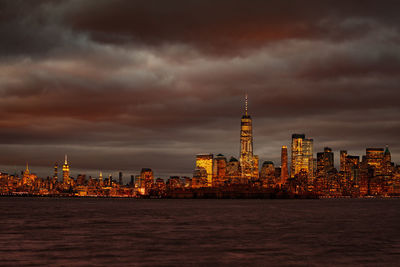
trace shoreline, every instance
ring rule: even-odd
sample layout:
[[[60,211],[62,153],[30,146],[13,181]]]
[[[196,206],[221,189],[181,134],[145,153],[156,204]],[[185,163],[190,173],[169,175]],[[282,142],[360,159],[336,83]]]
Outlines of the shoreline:
[[[63,195],[47,195],[25,194],[0,194],[0,198],[45,198],[49,199],[53,198],[76,199],[139,199],[137,200],[144,199],[200,199],[240,199],[270,199],[307,200],[314,199],[318,200],[331,199],[400,199],[400,196],[364,196],[360,197],[342,196],[333,197],[331,196],[304,195],[292,195],[278,196],[274,195],[266,196],[262,196],[258,195],[249,197],[250,196],[232,196],[228,197],[206,196],[168,196],[164,197],[148,196],[141,196],[139,197],[135,196],[129,197],[131,196],[85,196]]]

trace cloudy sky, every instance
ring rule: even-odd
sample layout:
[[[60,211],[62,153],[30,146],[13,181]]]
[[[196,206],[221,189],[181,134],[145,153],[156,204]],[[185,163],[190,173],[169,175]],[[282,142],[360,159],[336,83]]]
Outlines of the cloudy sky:
[[[28,161],[32,170],[44,176],[51,175],[51,167],[55,161],[62,162],[65,152],[69,155],[73,176],[82,171],[89,174],[103,170],[114,172],[121,170],[128,174],[138,173],[142,167],[152,168],[157,176],[190,175],[194,167],[196,153],[222,153],[229,157],[238,155],[240,122],[245,92],[249,94],[249,107],[254,126],[254,147],[261,160],[272,160],[280,166],[280,146],[289,145],[292,132],[304,133],[315,140],[315,153],[328,145],[338,154],[339,149],[347,149],[350,154],[362,155],[367,147],[382,147],[389,144],[394,162],[400,162],[400,90],[400,21],[398,1],[323,1],[319,0],[297,1],[238,1],[234,0],[202,1],[179,0],[161,1],[144,0],[140,1],[36,1],[0,0],[0,164],[3,171],[13,172]]]

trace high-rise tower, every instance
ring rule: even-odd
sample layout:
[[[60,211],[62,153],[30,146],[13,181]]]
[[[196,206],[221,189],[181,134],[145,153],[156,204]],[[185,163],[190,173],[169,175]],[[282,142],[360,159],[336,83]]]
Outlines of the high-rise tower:
[[[99,179],[98,179],[100,187],[101,186],[103,186],[103,175],[101,170],[99,174]]]
[[[386,175],[390,175],[392,172],[393,171],[391,159],[391,153],[390,153],[388,145],[387,144],[385,149],[384,156],[384,163],[383,161],[384,173]]]
[[[123,174],[120,170],[119,175],[119,180],[118,181],[119,185],[123,185]]]
[[[285,184],[288,178],[288,155],[287,146],[282,146],[281,153],[281,183],[284,184]]]
[[[302,171],[307,172],[308,178],[313,177],[314,171],[313,148],[313,139],[306,139],[304,134],[292,134],[291,157],[291,176],[292,178],[297,174]]]
[[[67,155],[65,155],[65,160],[64,164],[62,168],[63,172],[63,182],[67,184],[71,183],[70,182],[70,171],[67,158]]]
[[[248,98],[246,93],[245,102],[245,114],[242,116],[241,121],[240,145],[240,156],[239,163],[240,161],[241,174],[242,178],[246,178],[249,179],[258,176],[258,165],[257,158],[253,154],[253,143],[252,124],[252,120],[248,112]]]
[[[26,170],[24,172],[24,176],[29,176],[30,174],[30,172],[29,167],[27,162],[26,165]]]
[[[325,147],[323,152],[321,152],[317,153],[317,167],[316,171],[317,177],[322,178],[326,178],[329,172],[333,171],[334,169],[334,153],[333,153],[331,148],[327,147]]]
[[[212,186],[213,171],[213,154],[199,154],[197,155],[196,156],[196,169],[204,169],[206,174],[207,181],[207,185],[210,186]]]
[[[345,172],[346,160],[347,155],[347,151],[345,150],[340,150],[340,170],[341,172]]]
[[[54,167],[54,173],[53,178],[56,182],[58,178],[58,164],[59,163],[55,162]]]

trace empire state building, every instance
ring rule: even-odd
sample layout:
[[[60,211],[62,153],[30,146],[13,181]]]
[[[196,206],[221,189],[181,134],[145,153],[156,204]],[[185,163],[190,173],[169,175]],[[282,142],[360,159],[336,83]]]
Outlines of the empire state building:
[[[248,115],[248,98],[246,94],[245,103],[245,113],[242,117],[241,122],[240,145],[240,162],[241,176],[245,181],[252,178],[258,178],[258,156],[253,156],[253,142],[252,123],[252,119],[250,115]]]

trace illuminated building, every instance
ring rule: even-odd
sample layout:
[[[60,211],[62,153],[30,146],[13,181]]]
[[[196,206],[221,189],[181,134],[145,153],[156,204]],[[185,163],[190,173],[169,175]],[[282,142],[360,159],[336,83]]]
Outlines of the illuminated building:
[[[140,175],[136,175],[134,176],[134,180],[135,182],[134,187],[139,188],[141,183],[141,177]]]
[[[160,188],[164,186],[165,185],[165,181],[161,178],[157,178],[155,183],[158,188]]]
[[[81,186],[85,184],[86,180],[86,175],[79,174],[77,177],[77,181],[76,182],[78,186]]]
[[[233,157],[232,156],[227,164],[226,173],[227,178],[228,178],[231,180],[239,179],[240,175],[240,168],[239,163],[237,159]]]
[[[151,189],[154,184],[154,176],[153,171],[149,168],[142,168],[140,175],[140,179],[139,188],[141,194],[147,194],[149,189]]]
[[[196,156],[196,168],[204,168],[207,174],[207,182],[208,186],[211,186],[212,184],[213,172],[213,154],[199,154],[197,155]]]
[[[250,180],[252,178],[258,178],[258,157],[254,157],[253,152],[253,143],[252,124],[252,120],[250,115],[248,115],[248,99],[246,94],[245,103],[245,113],[242,117],[241,121],[240,142],[240,157],[239,159],[241,175],[242,178]]]
[[[309,178],[314,176],[314,170],[313,147],[313,139],[306,139],[304,134],[292,134],[292,142],[291,149],[292,147],[291,156],[291,175],[292,179],[296,175],[303,171],[302,175],[307,174]]]
[[[167,180],[166,185],[166,187],[171,190],[176,189],[184,187],[183,186],[180,180],[179,176],[172,176]]]
[[[265,177],[274,176],[275,171],[275,167],[273,162],[271,161],[264,161],[261,168],[260,173],[260,177],[265,178]]]
[[[192,179],[189,177],[182,177],[184,180],[184,187],[187,188],[191,188],[192,186]]]
[[[383,169],[384,167],[384,173],[385,175],[389,175],[392,174],[394,168],[394,164],[391,161],[391,153],[390,153],[388,145],[387,144],[385,149],[384,156],[384,163]]]
[[[218,186],[224,183],[226,176],[227,161],[224,155],[220,154],[218,154],[214,160],[213,167],[213,181],[216,186]]]
[[[254,155],[253,158],[253,172],[252,176],[253,180],[259,178],[259,159],[258,155]]]
[[[192,185],[193,188],[197,188],[204,187],[208,185],[207,177],[207,173],[206,169],[202,167],[199,167],[195,169],[193,174]]]
[[[281,184],[285,184],[288,178],[288,155],[287,146],[282,146],[281,153]]]
[[[30,172],[29,167],[27,162],[25,171],[23,173],[22,181],[23,185],[34,186],[34,184],[36,180],[37,176],[34,174]]]
[[[327,177],[328,173],[334,170],[334,155],[331,148],[325,147],[323,152],[321,152],[317,153],[317,177]]]
[[[314,177],[314,168],[315,162],[313,156],[313,139],[304,139],[303,146],[303,164],[304,168],[308,175],[308,177]]]
[[[387,144],[385,149],[384,156],[384,162],[388,163],[391,162],[391,153],[390,153],[388,145]]]
[[[109,186],[112,186],[113,179],[111,174],[109,174],[109,176],[107,180],[107,183],[105,183]]]
[[[371,167],[373,167],[376,173],[377,174],[381,174],[382,168],[383,168],[384,154],[384,149],[382,148],[367,148],[366,150],[366,154],[364,158],[363,163]]]
[[[65,161],[63,167],[63,181],[65,184],[69,184],[71,183],[70,178],[70,169],[68,164],[67,155],[65,155]]]
[[[166,189],[166,185],[164,180],[161,178],[157,178],[155,182],[155,187],[158,191],[160,193]]]
[[[360,164],[360,160],[359,156],[346,155],[344,167],[344,173],[347,180],[353,181],[357,179],[359,175]]]
[[[346,150],[341,150],[340,153],[340,171],[343,172],[345,171],[345,166],[346,162],[347,152]]]
[[[303,161],[302,157],[303,153],[303,140],[305,139],[305,135],[303,134],[294,134],[292,135],[291,156],[291,176],[292,178],[301,171],[301,170],[303,166]]]
[[[277,183],[276,179],[275,178],[275,167],[273,162],[271,161],[264,161],[261,167],[260,174],[260,178],[263,184],[266,185],[268,186],[266,187],[272,187],[276,185]]]
[[[29,182],[29,178],[30,174],[28,163],[26,163],[26,168],[23,174],[23,184],[27,184]]]

